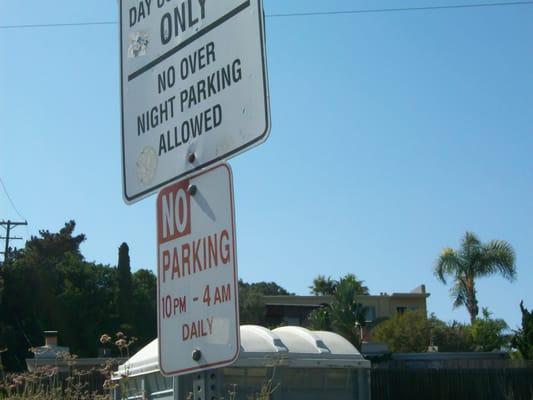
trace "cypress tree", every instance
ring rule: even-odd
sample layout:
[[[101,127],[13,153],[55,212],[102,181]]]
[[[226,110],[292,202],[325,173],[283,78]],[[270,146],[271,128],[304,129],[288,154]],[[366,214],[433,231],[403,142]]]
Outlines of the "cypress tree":
[[[131,304],[132,296],[132,286],[130,262],[129,251],[129,246],[123,242],[119,248],[119,253],[117,270],[118,280],[118,290],[117,303],[119,318],[119,322],[121,326],[126,326],[131,327],[133,322],[132,303]]]

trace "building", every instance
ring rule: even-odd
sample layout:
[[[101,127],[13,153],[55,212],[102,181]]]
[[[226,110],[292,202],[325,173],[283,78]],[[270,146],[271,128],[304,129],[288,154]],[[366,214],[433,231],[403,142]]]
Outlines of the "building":
[[[366,323],[363,336],[365,340],[371,341],[371,337],[370,332],[373,326],[385,319],[389,318],[407,311],[416,311],[420,310],[427,315],[427,309],[426,300],[430,294],[426,292],[425,285],[421,285],[411,291],[406,293],[402,292],[395,292],[391,294],[383,293],[376,295],[363,295],[358,297],[358,301],[367,308]],[[308,317],[311,311],[325,305],[330,304],[333,300],[333,296],[264,296],[263,299],[265,306],[265,320],[269,326],[286,325],[308,327]]]
[[[49,366],[57,368],[59,372],[66,372],[73,368],[79,370],[88,370],[95,367],[101,367],[112,358],[106,354],[102,354],[102,357],[92,358],[79,358],[70,354],[70,349],[66,346],[58,346],[58,331],[44,331],[45,345],[32,349],[35,357],[26,359],[27,368],[31,372],[43,367]],[[128,359],[123,357],[113,358],[117,365]]]

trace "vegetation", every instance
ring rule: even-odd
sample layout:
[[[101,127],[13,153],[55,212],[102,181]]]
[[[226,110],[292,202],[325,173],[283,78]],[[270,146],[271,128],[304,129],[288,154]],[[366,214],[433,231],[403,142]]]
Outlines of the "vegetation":
[[[516,332],[512,339],[511,346],[517,349],[523,359],[528,360],[533,360],[533,311],[529,311],[523,306],[523,300],[520,304],[520,308],[522,313],[522,327]]]
[[[108,400],[112,398],[113,390],[120,386],[123,392],[127,391],[126,379],[119,381],[111,381],[112,373],[117,370],[118,365],[116,360],[110,359],[100,365],[89,368],[78,365],[77,355],[66,352],[58,352],[56,360],[51,360],[51,364],[33,369],[32,371],[6,374],[0,369],[0,400],[53,400],[57,399],[72,400]],[[136,338],[128,337],[123,332],[118,332],[112,337],[104,333],[99,339],[102,344],[116,348],[122,357],[129,357],[131,345],[136,342]],[[37,355],[38,349],[32,349]]]
[[[313,293],[333,296],[333,301],[310,313],[309,317],[309,321],[311,329],[320,330],[329,330],[338,333],[347,339],[358,348],[360,348],[362,339],[362,328],[365,324],[367,308],[357,301],[358,296],[368,295],[368,288],[352,274],[349,274],[337,281],[333,281],[329,278],[319,276],[315,279],[311,288]]]
[[[129,265],[121,273],[122,282],[116,268],[86,261],[79,250],[86,235],[74,235],[75,223],[70,220],[57,234],[44,230],[28,241],[23,249],[14,254],[10,263],[2,269],[5,285],[0,306],[0,348],[8,348],[2,355],[3,366],[9,371],[20,371],[25,369],[25,359],[33,356],[28,350],[44,343],[43,330],[59,330],[59,342],[67,344],[72,352],[82,357],[96,357],[100,345],[97,340],[103,332],[116,331],[127,324],[139,339],[137,346],[143,346],[156,336],[156,277],[148,270],[139,270],[132,275],[130,271],[126,245],[121,245],[121,258]],[[131,283],[130,293],[121,293],[126,288],[128,279]],[[118,306],[118,298],[124,298],[122,307]]]
[[[430,344],[438,347],[439,352],[467,352],[472,350],[473,346],[471,331],[471,326],[454,321],[447,323],[436,318],[433,314],[429,320],[430,328]]]
[[[364,281],[358,280],[354,274],[347,274],[345,277],[338,281],[337,280],[333,280],[330,276],[326,277],[323,275],[318,275],[313,281],[313,285],[309,287],[311,289],[311,293],[315,295],[320,296],[334,295],[337,287],[340,282],[350,283],[351,286],[354,287],[357,295],[368,295],[369,293],[368,287],[364,286]]]
[[[470,315],[471,324],[474,324],[479,312],[475,283],[476,279],[498,273],[507,279],[512,281],[516,277],[515,256],[514,251],[509,243],[499,240],[494,240],[484,244],[472,233],[466,232],[459,249],[445,248],[436,263],[435,274],[446,285],[446,276],[451,275],[454,281],[451,294],[454,299],[454,307],[465,306]]]
[[[383,342],[387,344],[391,352],[425,352],[429,345],[437,346],[440,352],[458,352],[481,351],[488,352],[501,349],[507,342],[505,331],[508,325],[501,319],[491,318],[491,313],[484,307],[483,317],[475,320],[473,325],[462,324],[455,321],[446,323],[438,319],[432,314],[428,320],[422,311],[413,312],[407,311],[381,323],[373,330],[372,335],[374,340]]]
[[[59,331],[59,342],[69,346],[71,351],[81,357],[95,357],[102,346],[96,339],[104,332],[127,331],[139,339],[132,350],[142,347],[157,336],[156,276],[150,270],[140,269],[132,274],[128,244],[122,243],[118,250],[118,263],[116,267],[86,261],[80,251],[80,246],[86,238],[83,234],[74,234],[76,223],[70,220],[59,232],[40,231],[39,236],[31,238],[21,250],[14,252],[9,264],[0,268],[0,276],[5,285],[0,285],[0,350],[8,350],[2,353],[2,362],[7,371],[21,371],[26,369],[25,359],[33,357],[29,349],[44,343],[43,330],[55,330]],[[262,295],[291,295],[288,291],[273,282],[246,283],[239,281],[241,323],[265,325]],[[118,356],[118,350],[114,348],[114,354]]]
[[[239,299],[240,321],[241,325],[247,324],[266,325],[265,314],[265,309],[262,297],[266,295],[294,295],[294,293],[290,293],[286,290],[273,282],[246,283],[239,279]]]
[[[492,319],[491,314],[485,307],[482,310],[483,317],[475,320],[471,327],[472,342],[474,347],[473,350],[478,351],[490,352],[491,351],[498,350],[506,344],[507,340],[504,332],[508,327],[505,321],[501,319]]]
[[[386,343],[390,352],[424,352],[428,348],[431,331],[431,326],[423,311],[406,311],[388,320],[382,322],[374,329],[372,333],[374,340]]]
[[[131,306],[131,299],[133,298],[132,287],[132,281],[129,252],[129,246],[123,242],[119,248],[117,271],[117,282],[118,286],[116,303],[118,314],[124,322],[120,328],[124,330],[131,330],[132,327],[127,325],[133,321],[133,309]]]

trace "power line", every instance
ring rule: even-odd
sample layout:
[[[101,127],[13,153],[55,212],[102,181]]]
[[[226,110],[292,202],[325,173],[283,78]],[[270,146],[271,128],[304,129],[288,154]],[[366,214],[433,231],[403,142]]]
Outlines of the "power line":
[[[533,1],[515,1],[513,2],[481,3],[449,5],[417,7],[390,8],[372,9],[341,10],[335,11],[327,11],[305,12],[265,14],[265,17],[270,18],[298,17],[315,16],[342,15],[353,14],[378,13],[397,12],[432,11],[451,9],[463,9],[472,8],[495,7],[529,5],[533,5]],[[24,29],[37,28],[60,27],[88,26],[103,25],[116,25],[118,21],[95,21],[93,22],[57,23],[33,24],[5,25],[0,25],[0,29],[6,30],[11,29]]]
[[[24,218],[18,210],[9,194],[5,185],[1,177],[0,178],[0,183],[6,196],[10,203],[13,208],[17,214],[21,219],[26,220],[26,218]]]
[[[396,12],[419,11],[455,9],[490,7],[510,6],[527,5],[532,5],[533,1],[516,1],[514,2],[486,3],[466,4],[434,6],[414,7],[394,8],[372,9],[349,10],[314,12],[290,13],[268,14],[267,17],[275,18],[280,17],[295,17],[312,16],[331,15],[354,14],[373,13]]]
[[[37,24],[11,25],[0,25],[0,29],[16,29],[37,28],[60,27],[86,26],[99,25],[115,25],[118,23],[115,21],[98,21],[94,22],[88,22],[66,23],[59,23]]]

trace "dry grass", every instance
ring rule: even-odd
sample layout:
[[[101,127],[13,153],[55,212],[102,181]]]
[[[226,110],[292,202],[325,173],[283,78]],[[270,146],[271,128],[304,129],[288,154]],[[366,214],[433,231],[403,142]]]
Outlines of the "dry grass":
[[[8,399],[13,400],[110,400],[114,389],[118,386],[115,382],[111,380],[111,376],[118,366],[113,360],[109,360],[102,365],[89,369],[76,369],[77,356],[69,353],[58,353],[56,359],[52,361],[50,365],[38,368],[30,372],[4,374],[0,365],[0,400]],[[114,339],[106,333],[100,337],[100,342],[105,345],[114,346],[118,349],[122,357],[129,357],[129,348],[137,339],[128,337],[121,332],[117,332]],[[103,377],[103,386],[98,390],[90,390],[88,381],[91,376]],[[37,355],[40,350],[32,347],[30,351]],[[60,372],[60,366],[67,369],[66,373]]]

